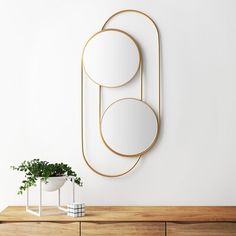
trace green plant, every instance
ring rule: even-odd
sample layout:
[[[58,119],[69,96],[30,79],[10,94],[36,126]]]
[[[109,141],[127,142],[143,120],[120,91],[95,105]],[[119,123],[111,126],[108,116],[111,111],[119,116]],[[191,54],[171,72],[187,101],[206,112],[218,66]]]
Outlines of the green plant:
[[[71,167],[66,164],[62,163],[50,163],[46,161],[41,161],[38,159],[34,159],[30,161],[24,161],[18,166],[11,166],[12,169],[18,171],[25,172],[25,178],[22,182],[21,186],[19,188],[18,194],[22,194],[26,189],[32,186],[36,186],[36,184],[37,178],[41,177],[44,183],[47,183],[47,179],[50,177],[65,176],[74,176],[75,178],[75,183],[79,185],[80,186],[82,186],[82,182],[80,177],[78,176],[76,172],[73,171]]]

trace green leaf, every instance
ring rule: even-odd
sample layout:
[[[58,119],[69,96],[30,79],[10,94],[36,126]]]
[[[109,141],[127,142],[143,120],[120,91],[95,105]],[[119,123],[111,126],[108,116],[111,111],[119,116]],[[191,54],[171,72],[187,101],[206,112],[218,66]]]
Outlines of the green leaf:
[[[22,181],[22,184],[19,188],[18,194],[22,194],[26,189],[32,186],[36,186],[36,182],[38,177],[42,177],[42,179],[45,183],[49,182],[46,180],[50,177],[61,176],[74,176],[75,178],[75,183],[81,186],[83,185],[81,179],[75,171],[73,171],[71,167],[66,164],[62,163],[50,163],[46,161],[41,161],[38,159],[34,159],[29,161],[24,161],[18,166],[13,166],[9,167],[15,170],[20,171],[25,173],[25,178],[27,178]]]

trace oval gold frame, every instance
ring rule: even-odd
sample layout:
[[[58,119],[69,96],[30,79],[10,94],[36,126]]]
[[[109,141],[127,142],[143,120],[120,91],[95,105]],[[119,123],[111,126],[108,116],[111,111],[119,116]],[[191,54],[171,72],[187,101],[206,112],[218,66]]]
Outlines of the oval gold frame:
[[[158,118],[155,111],[154,110],[148,103],[139,99],[133,98],[121,98],[123,99],[119,99],[109,105],[104,112],[100,121],[100,134],[103,141],[107,148],[113,152],[114,153],[121,156],[126,157],[134,157],[141,156],[150,150],[155,144],[156,143],[159,131],[159,125]],[[105,140],[103,135],[102,132],[102,127],[101,129],[103,118],[104,116],[106,111],[113,105],[116,103],[123,100],[136,100],[141,102],[148,106],[154,114],[155,118],[156,118],[157,126],[157,131],[155,137],[150,146],[143,151],[139,153],[133,154],[123,154],[119,152],[116,151],[109,146]]]
[[[157,37],[157,45],[158,73],[157,80],[158,78],[158,112],[157,116],[158,122],[158,133],[156,139],[157,142],[159,136],[160,130],[160,116],[161,112],[160,91],[160,36],[158,28],[155,22],[146,14],[140,11],[131,9],[125,9],[127,10],[122,10],[117,12],[110,16],[104,24],[101,30],[106,30],[105,28],[112,18],[121,14],[126,13],[134,13],[142,15],[146,17],[154,27]],[[87,160],[84,148],[84,134],[83,109],[84,106],[83,101],[83,68],[83,55],[82,53],[81,64],[81,141],[82,153],[84,160],[88,166],[91,170],[99,175],[106,177],[119,177],[129,173],[130,172],[134,169],[140,160],[142,156],[143,155],[140,155],[132,167],[126,171],[116,174],[109,174],[103,173],[95,169]],[[140,63],[140,67],[141,87],[141,100],[143,100],[143,86],[142,65],[142,57]],[[100,121],[101,115],[101,100],[102,88],[99,84],[99,119]],[[99,126],[101,124],[99,121]]]
[[[139,62],[136,70],[129,80],[124,83],[121,84],[116,86],[105,86],[96,82],[89,74],[86,69],[83,61],[83,68],[88,76],[93,82],[99,86],[101,86],[107,88],[116,88],[121,87],[125,85],[131,81],[135,76],[140,68],[142,63],[142,56],[140,47],[136,40],[129,34],[126,32],[122,30],[118,29],[111,28],[109,29],[102,29],[102,30],[97,32],[90,37],[87,41],[83,49],[82,55],[82,59],[84,62],[84,53],[86,49],[87,46],[92,39],[98,35],[103,33],[106,32],[112,31],[114,32],[118,32],[126,36],[133,42],[137,49],[139,58]]]
[[[140,96],[142,100],[143,94],[143,89],[142,82],[143,84],[142,67],[143,67],[142,60],[142,55],[140,47],[135,39],[130,35],[126,32],[119,29],[115,29],[111,28],[112,29],[104,29],[100,31],[97,32],[89,38],[85,45],[83,49],[81,61],[81,134],[82,150],[82,154],[85,161],[89,168],[96,173],[102,176],[107,177],[117,177],[122,176],[130,172],[138,163],[140,161],[141,155],[139,157],[135,156],[138,158],[131,167],[127,170],[121,173],[115,174],[111,174],[103,173],[95,169],[88,161],[85,154],[84,147],[84,142],[83,135],[84,137],[83,126],[83,98],[83,82],[84,76],[83,71],[86,71],[84,67],[83,59],[84,53],[85,48],[88,42],[96,35],[103,32],[104,31],[116,31],[121,32],[128,36],[135,44],[138,50],[139,54],[139,64],[136,72],[132,78],[128,81],[120,86],[113,87],[109,87],[110,88],[114,88],[121,87],[125,85],[131,81],[135,76],[140,69],[140,82],[141,80],[140,87],[140,91],[141,95]],[[97,83],[88,75],[89,79],[99,86],[99,130],[100,128],[100,120],[102,107],[101,98],[101,89],[102,87],[106,87],[108,86],[102,86]]]
[[[134,13],[142,15],[147,18],[154,27],[156,33],[157,39],[157,52],[158,64],[157,62],[158,69],[158,73],[157,77],[158,83],[158,119],[160,123],[161,121],[160,117],[161,111],[161,104],[160,99],[161,101],[160,86],[161,85],[160,78],[160,71],[161,73],[160,64],[160,33],[156,23],[154,21],[150,16],[145,13],[138,10],[130,9],[124,9],[126,10],[122,10],[115,13],[108,18],[102,27],[102,30],[106,28],[107,25],[110,21],[113,18],[124,13]]]

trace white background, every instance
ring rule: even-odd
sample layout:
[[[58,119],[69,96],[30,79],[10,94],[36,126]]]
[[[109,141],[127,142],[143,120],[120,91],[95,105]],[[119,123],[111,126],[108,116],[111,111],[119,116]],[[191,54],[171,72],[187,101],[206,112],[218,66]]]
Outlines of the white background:
[[[236,81],[236,2],[232,0],[147,0],[143,1],[131,0],[45,0],[37,1],[0,0],[0,209],[8,205],[24,204],[25,196],[16,196],[17,188],[23,176],[10,170],[9,166],[36,157],[54,162],[66,162],[79,172],[84,181],[84,187],[78,189],[78,200],[92,205],[236,205],[236,123],[235,93]],[[99,176],[90,171],[82,159],[80,140],[80,58],[83,45],[90,35],[98,31],[106,19],[115,12],[127,8],[137,9],[145,12],[151,16],[159,26],[161,37],[162,63],[162,132],[159,142],[132,173],[121,178],[111,179]],[[153,35],[143,33],[139,43],[153,51]],[[156,67],[146,62],[148,81],[155,79]],[[144,26],[137,24],[135,29],[144,30]],[[52,200],[54,195],[46,196]],[[35,193],[32,199],[36,200]],[[89,147],[93,150],[93,144]],[[66,191],[70,191],[68,185]],[[68,195],[64,198],[69,199]]]

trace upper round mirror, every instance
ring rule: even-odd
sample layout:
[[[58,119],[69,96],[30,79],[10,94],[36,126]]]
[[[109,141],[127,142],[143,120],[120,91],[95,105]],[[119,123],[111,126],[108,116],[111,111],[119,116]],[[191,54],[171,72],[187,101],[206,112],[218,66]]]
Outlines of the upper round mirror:
[[[155,142],[157,138],[158,130],[158,122],[157,117],[155,113],[150,106],[140,100],[130,98],[126,99],[122,99],[117,101],[108,107],[106,111],[104,112],[101,123],[101,135],[104,142],[108,148],[114,152],[119,155],[126,156],[135,156],[143,154],[151,148]]]
[[[125,84],[131,80],[135,75],[139,67],[140,63],[140,53],[139,48],[137,44],[133,38],[125,32],[115,29],[110,29],[101,31],[92,36],[88,41],[84,49],[83,58],[84,69],[90,78],[96,83],[102,86],[107,87],[116,87],[121,86]]]

